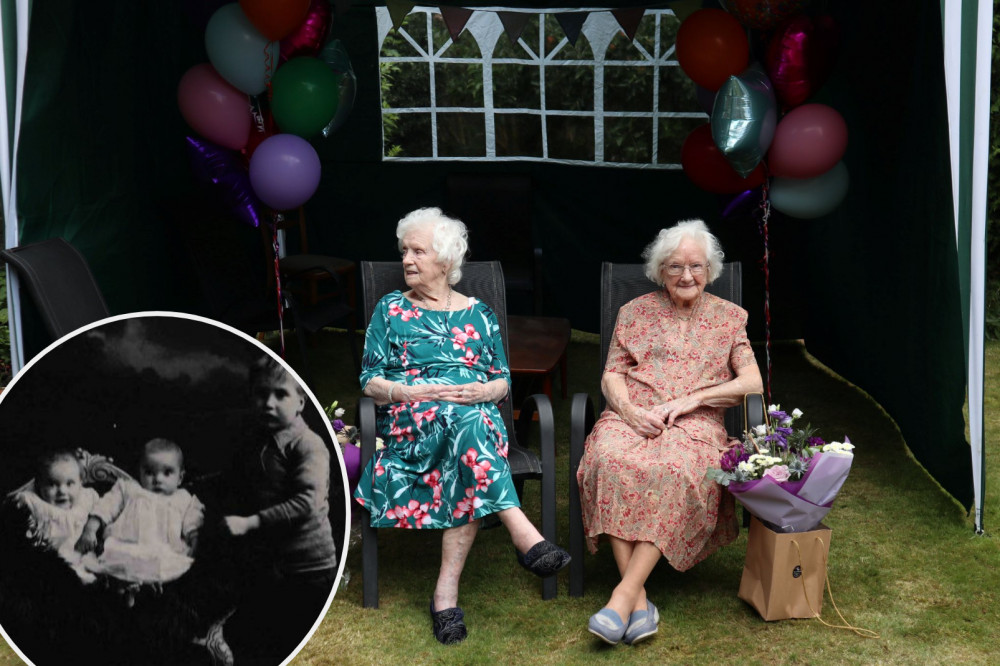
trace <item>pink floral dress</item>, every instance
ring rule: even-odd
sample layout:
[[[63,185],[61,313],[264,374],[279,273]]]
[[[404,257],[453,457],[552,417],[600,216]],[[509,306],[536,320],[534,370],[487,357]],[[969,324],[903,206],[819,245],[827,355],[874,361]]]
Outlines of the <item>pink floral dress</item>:
[[[676,570],[685,571],[737,537],[738,530],[732,497],[706,476],[707,467],[718,466],[720,453],[731,445],[723,424],[724,408],[704,407],[681,417],[654,439],[638,435],[616,412],[606,408],[585,443],[585,451],[578,472],[585,532],[591,553],[596,551],[599,534],[609,534],[628,541],[652,541]],[[733,379],[734,370],[756,362],[746,334],[747,311],[729,302],[704,292],[685,334],[665,291],[657,291],[635,299],[621,307],[604,371],[624,374],[630,402],[644,409]]]
[[[362,472],[353,498],[368,510],[372,527],[449,528],[519,504],[507,459],[508,436],[499,410],[492,402],[469,405],[440,401],[396,402],[377,409],[377,427],[385,443]],[[375,376],[408,385],[484,383],[499,378],[511,381],[496,316],[488,306],[471,297],[467,308],[452,312],[423,310],[395,291],[379,300],[367,330],[361,377],[362,388]]]

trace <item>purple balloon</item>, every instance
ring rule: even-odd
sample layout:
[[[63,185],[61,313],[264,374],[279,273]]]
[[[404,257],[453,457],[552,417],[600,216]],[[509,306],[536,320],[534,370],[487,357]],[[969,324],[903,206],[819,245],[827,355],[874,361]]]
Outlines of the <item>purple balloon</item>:
[[[225,208],[241,221],[255,228],[260,226],[260,210],[261,205],[252,188],[247,170],[240,155],[236,152],[199,138],[188,136],[186,141],[189,157],[196,180],[211,187],[218,194]]]
[[[757,187],[747,190],[735,196],[725,207],[721,215],[723,219],[729,219],[738,216],[742,216],[751,213],[761,206],[763,196],[762,187]]]
[[[250,159],[249,176],[254,192],[266,204],[277,211],[294,209],[306,202],[315,192],[319,184],[321,168],[319,158],[315,150],[309,142],[293,134],[277,134],[262,141]]]

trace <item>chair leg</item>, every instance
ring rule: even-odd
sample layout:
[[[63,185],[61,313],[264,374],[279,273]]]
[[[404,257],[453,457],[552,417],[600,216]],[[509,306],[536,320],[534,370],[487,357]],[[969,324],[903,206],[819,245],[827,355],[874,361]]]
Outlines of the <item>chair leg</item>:
[[[572,558],[569,567],[569,596],[582,597],[584,589],[584,537],[577,471],[582,457],[584,440],[594,423],[592,402],[587,394],[579,393],[574,395],[571,405],[571,417],[569,483],[570,488],[569,507],[569,551]]]
[[[371,526],[367,516],[362,516],[362,553],[363,601],[363,608],[378,608],[378,553],[377,530]]]

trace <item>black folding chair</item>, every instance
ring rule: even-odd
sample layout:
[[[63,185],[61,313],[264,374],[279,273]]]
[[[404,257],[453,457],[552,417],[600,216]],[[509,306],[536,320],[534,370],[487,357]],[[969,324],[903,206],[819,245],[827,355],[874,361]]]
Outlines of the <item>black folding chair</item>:
[[[571,406],[570,459],[570,550],[571,556],[569,594],[577,597],[583,595],[584,567],[584,538],[579,489],[576,475],[584,449],[584,441],[594,425],[595,414],[590,396],[584,392],[573,395]],[[599,373],[603,373],[619,310],[626,303],[642,295],[662,289],[646,277],[643,264],[620,264],[603,262],[602,269],[601,314],[601,351]],[[747,408],[741,405],[727,409],[725,415],[726,430],[731,437],[740,437],[745,428],[764,423],[764,409],[763,396],[759,394],[747,394],[745,401]],[[742,270],[740,262],[726,262],[720,276],[706,287],[706,291],[737,304],[742,305]],[[599,409],[603,412],[605,401],[602,394],[599,399]]]
[[[40,314],[51,342],[81,327],[109,316],[107,305],[83,255],[74,247],[62,238],[53,238],[0,251],[0,255],[7,264],[14,268]]]
[[[500,408],[508,436],[508,461],[519,498],[523,496],[523,484],[526,479],[536,479],[541,481],[541,532],[544,539],[556,541],[555,492],[555,452],[554,419],[550,399],[542,393],[524,399],[516,424],[513,417],[512,401],[508,399]],[[509,350],[507,335],[505,294],[503,274],[499,262],[467,262],[462,266],[463,278],[455,287],[457,291],[477,298],[491,307],[497,315],[505,350]],[[400,262],[361,262],[362,296],[365,321],[369,321],[376,304],[381,297],[395,290],[407,290]],[[378,608],[378,554],[377,531],[363,515],[362,520],[362,551],[363,603],[365,607]],[[375,453],[376,415],[375,402],[370,398],[364,397],[359,400],[357,420],[361,442],[361,465],[366,465]],[[539,454],[527,448],[532,421],[537,412],[539,428]],[[554,574],[542,580],[543,600],[553,599],[557,594],[557,580]]]

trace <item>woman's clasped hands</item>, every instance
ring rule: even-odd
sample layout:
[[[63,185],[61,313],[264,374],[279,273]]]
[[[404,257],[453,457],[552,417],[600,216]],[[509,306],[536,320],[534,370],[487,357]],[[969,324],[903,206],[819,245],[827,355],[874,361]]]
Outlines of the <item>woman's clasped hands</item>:
[[[647,438],[655,438],[666,428],[673,426],[675,420],[681,416],[692,412],[700,406],[700,402],[693,395],[689,395],[657,405],[649,409],[634,406],[630,409],[623,410],[623,418],[636,433]]]

